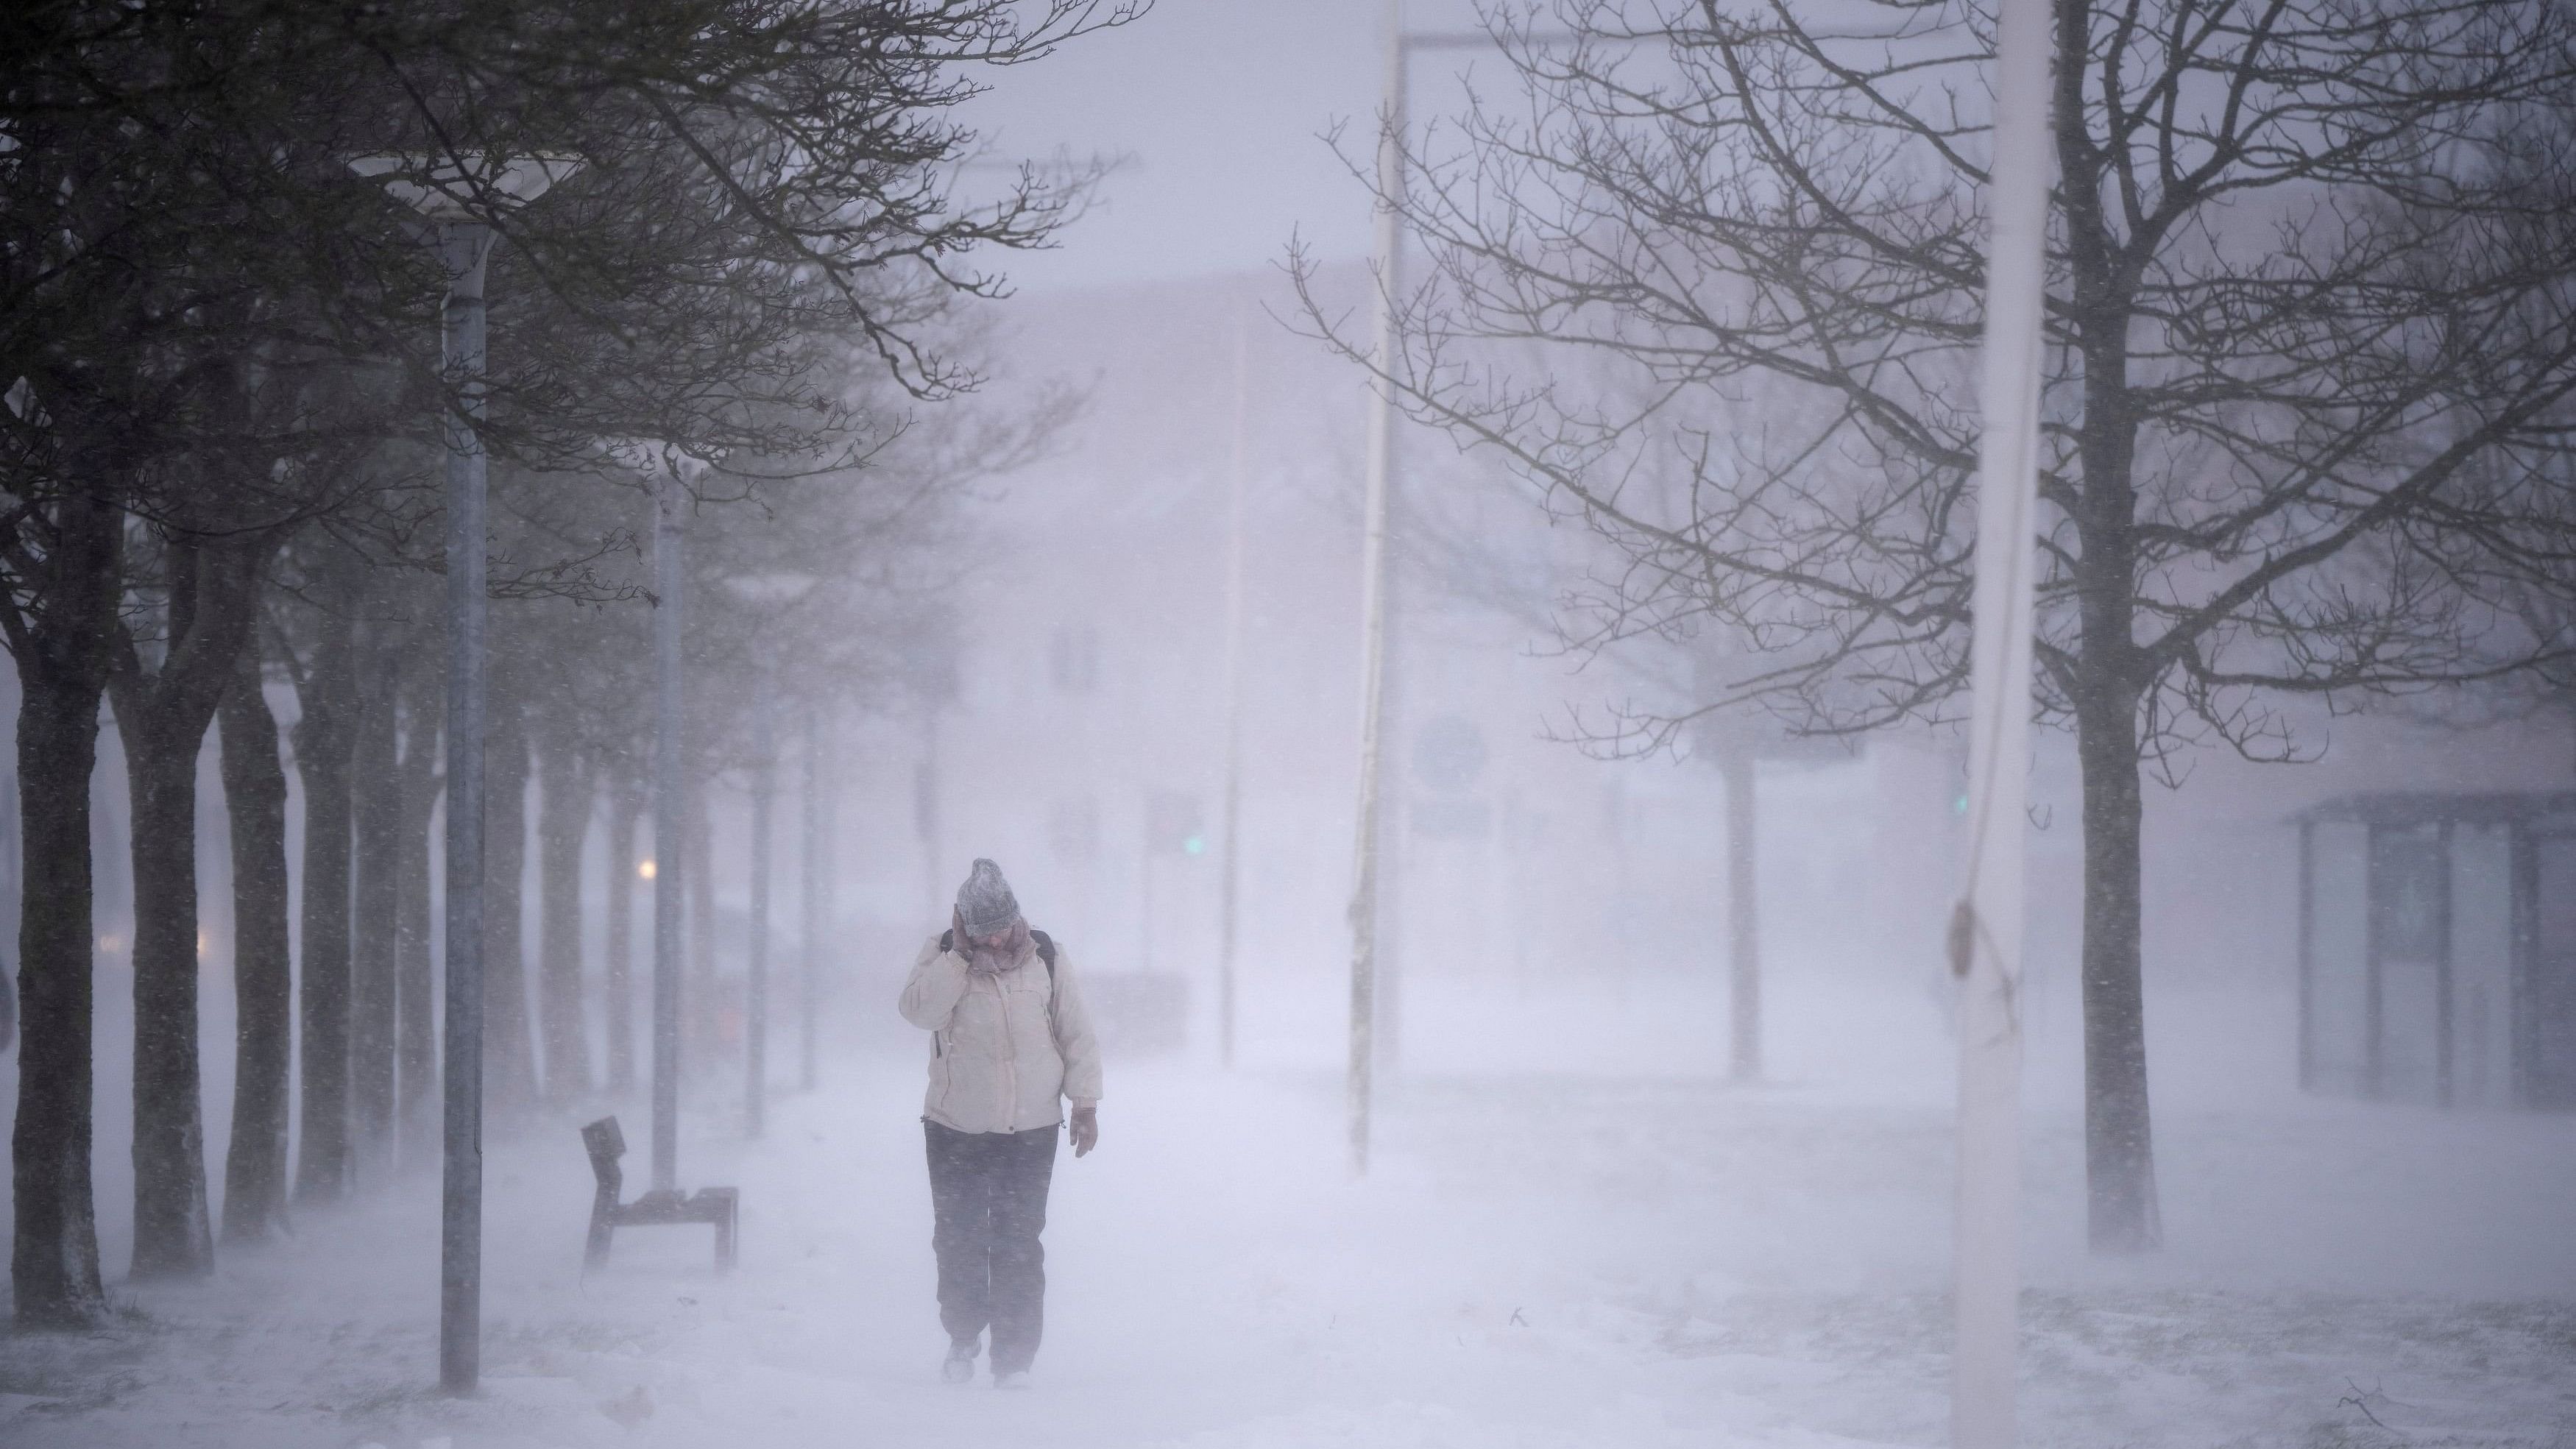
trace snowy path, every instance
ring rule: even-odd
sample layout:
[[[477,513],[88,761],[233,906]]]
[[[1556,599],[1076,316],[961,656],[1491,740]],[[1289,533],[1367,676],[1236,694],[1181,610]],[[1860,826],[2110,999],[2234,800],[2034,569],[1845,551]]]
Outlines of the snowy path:
[[[722,1144],[720,1122],[692,1123],[684,1180],[739,1182],[746,1202],[743,1271],[714,1278],[702,1229],[624,1234],[612,1269],[584,1284],[576,1269],[589,1184],[566,1118],[494,1147],[487,1394],[463,1404],[429,1394],[433,1201],[426,1181],[324,1220],[275,1253],[231,1255],[216,1284],[135,1293],[138,1321],[90,1339],[0,1339],[0,1441],[15,1446],[493,1446],[825,1446],[1537,1449],[1938,1444],[1944,1437],[1945,1115],[1936,1107],[1670,1081],[1523,1080],[1417,1083],[1389,1108],[1380,1172],[1364,1187],[1341,1180],[1338,1103],[1327,1080],[1131,1070],[1105,1109],[1102,1152],[1060,1162],[1051,1227],[1050,1329],[1034,1392],[941,1385],[911,1070],[859,1076],[777,1106],[770,1140],[751,1150]],[[2545,1118],[2450,1119],[2320,1106],[2166,1122],[2170,1254],[2152,1263],[2092,1265],[2074,1250],[2072,1125],[2034,1127],[2027,1441],[2039,1445],[2561,1444],[2576,1436],[2576,1124]]]

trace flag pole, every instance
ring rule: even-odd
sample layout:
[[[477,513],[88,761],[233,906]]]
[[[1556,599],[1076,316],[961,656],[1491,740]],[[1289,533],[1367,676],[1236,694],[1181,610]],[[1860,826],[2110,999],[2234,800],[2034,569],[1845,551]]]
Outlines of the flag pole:
[[[1959,990],[1958,1174],[1956,1207],[1952,1442],[1955,1449],[2009,1449],[2015,1440],[2018,1289],[2019,1127],[2024,840],[2031,710],[2034,535],[2049,157],[2048,112],[2053,41],[2048,0],[2000,0],[1993,149],[1988,185],[1989,239],[1971,682],[1969,845],[1965,882],[1951,921],[1949,951]]]

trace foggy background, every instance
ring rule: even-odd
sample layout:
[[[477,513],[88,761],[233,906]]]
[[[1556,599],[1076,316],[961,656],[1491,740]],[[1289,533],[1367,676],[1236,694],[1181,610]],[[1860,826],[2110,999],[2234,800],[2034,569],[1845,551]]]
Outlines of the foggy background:
[[[1369,198],[1323,133],[1363,167],[1374,135],[1380,6],[1358,0],[1167,0],[1140,22],[1009,73],[965,112],[998,157],[1124,156],[1057,248],[1001,260],[1015,295],[974,308],[988,419],[1079,401],[1022,459],[971,480],[867,609],[889,629],[868,679],[787,684],[821,698],[830,828],[812,1090],[800,1086],[802,735],[783,744],[772,921],[771,1124],[756,1142],[740,1126],[750,798],[738,761],[700,777],[711,847],[683,1093],[682,1182],[743,1188],[742,1269],[712,1277],[696,1231],[622,1232],[606,1274],[578,1274],[589,1179],[573,1128],[612,1111],[643,1141],[642,1087],[535,1104],[488,1127],[488,1393],[467,1405],[431,1397],[435,1167],[409,1143],[378,1189],[187,1285],[131,1287],[131,810],[112,717],[95,772],[95,1201],[118,1327],[86,1338],[0,1340],[0,1438],[16,1444],[564,1444],[1596,1445],[1942,1443],[1954,1039],[1943,937],[1962,857],[1966,745],[1957,729],[1911,727],[1777,749],[1755,766],[1764,1064],[1758,1082],[1730,1082],[1725,775],[1686,730],[1671,749],[1613,759],[1564,738],[1626,706],[1668,707],[1693,686],[1687,656],[1647,645],[1569,652],[1552,627],[1563,591],[1604,555],[1494,464],[1404,425],[1389,771],[1379,1159],[1355,1184],[1341,1154],[1359,693],[1363,378],[1310,337],[1284,259],[1302,242],[1326,309],[1365,326]],[[2081,787],[2071,734],[2042,730],[2031,785],[2024,1089],[2027,1437],[2048,1444],[2557,1444],[2576,1432],[2576,1126],[2459,1061],[2455,1095],[2319,1089],[2302,993],[2302,813],[2372,791],[2541,794],[2576,789],[2576,715],[2547,707],[2476,719],[2407,700],[2355,715],[2284,704],[2314,761],[2257,766],[2212,745],[2146,793],[2142,948],[2163,1251],[2092,1257],[2084,1226]],[[1108,1049],[1101,1151],[1057,1166],[1041,1390],[995,1407],[933,1384],[927,1205],[914,1131],[924,1044],[892,1002],[974,857],[991,856],[1085,975]],[[198,769],[204,1146],[219,1199],[232,1093],[231,849],[212,730]],[[590,1063],[604,1063],[607,877],[639,863],[612,855],[604,809],[583,835],[580,925]],[[1235,488],[1247,498],[1240,839],[1225,840],[1228,549]],[[1230,848],[1241,869],[1235,1060],[1219,1063],[1220,876]],[[1451,112],[1498,58],[1440,51],[1414,60],[1416,125]],[[692,642],[693,671],[762,649],[784,680],[815,667],[758,629]],[[566,613],[548,648],[638,649],[641,635]],[[534,806],[523,882],[527,960],[544,952]],[[1413,0],[1412,28],[1469,29],[1474,8]],[[649,887],[631,899],[636,974],[650,963]],[[288,858],[303,851],[303,789],[289,750]],[[290,732],[296,693],[268,686]]]

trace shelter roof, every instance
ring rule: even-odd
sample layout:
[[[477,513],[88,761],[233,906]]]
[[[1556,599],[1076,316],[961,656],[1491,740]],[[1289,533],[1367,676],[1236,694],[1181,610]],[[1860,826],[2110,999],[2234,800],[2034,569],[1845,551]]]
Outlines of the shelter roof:
[[[2553,821],[2576,827],[2576,791],[2469,792],[2393,791],[2357,793],[2326,800],[2295,814],[2292,818],[2303,823],[2347,822],[2373,825],[2468,824],[2496,824]]]

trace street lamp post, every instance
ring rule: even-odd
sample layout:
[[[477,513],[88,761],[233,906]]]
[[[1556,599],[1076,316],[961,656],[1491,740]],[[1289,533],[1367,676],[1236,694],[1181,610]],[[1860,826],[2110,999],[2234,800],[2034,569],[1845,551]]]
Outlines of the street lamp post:
[[[772,686],[766,667],[756,663],[752,712],[752,837],[750,854],[751,896],[747,938],[745,1131],[748,1137],[759,1138],[764,1130],[769,986],[769,956],[775,751]]]
[[[803,771],[803,829],[801,906],[803,919],[803,948],[800,1029],[801,1083],[810,1092],[817,1083],[816,1038],[825,934],[832,915],[826,896],[830,885],[830,869],[826,856],[832,831],[828,809],[831,787],[825,750],[829,732],[825,707],[818,702],[806,705]]]
[[[486,459],[478,430],[484,414],[485,268],[492,240],[491,211],[531,201],[578,164],[558,157],[503,160],[472,152],[438,156],[365,155],[348,164],[431,221],[433,244],[449,278],[442,318],[442,364],[452,392],[443,428],[446,453],[447,690],[444,1107],[441,1237],[440,1378],[448,1393],[471,1393],[479,1378],[483,972],[484,737],[487,649]]]
[[[446,706],[445,977],[440,1366],[442,1386],[451,1393],[471,1393],[479,1379],[481,1163],[483,1007],[484,743],[487,685],[486,459],[479,438],[485,346],[484,274],[492,234],[484,223],[441,222],[437,244],[451,279],[443,314],[444,367],[462,376],[462,394],[445,419],[447,512],[446,560],[449,657]]]
[[[706,868],[688,860],[684,851],[686,792],[683,746],[681,637],[684,618],[685,537],[682,518],[689,501],[688,483],[705,465],[667,448],[649,449],[656,515],[654,558],[655,739],[653,801],[655,850],[654,903],[652,1101],[650,1184],[658,1192],[676,1191],[676,1147],[682,969],[682,891],[686,870]]]
[[[683,888],[689,870],[705,868],[689,860],[685,845],[687,787],[684,758],[682,635],[685,618],[685,514],[691,503],[691,485],[710,465],[658,439],[605,440],[608,456],[647,475],[654,509],[653,556],[654,753],[651,783],[653,918],[650,1186],[655,1193],[675,1191],[681,997]]]
[[[1383,59],[1384,85],[1377,163],[1380,196],[1375,231],[1377,267],[1373,366],[1378,375],[1370,414],[1363,526],[1360,770],[1354,884],[1349,914],[1353,945],[1350,978],[1350,1031],[1347,1092],[1349,1154],[1353,1175],[1365,1175],[1369,1164],[1376,1016],[1382,742],[1388,637],[1386,599],[1391,570],[1388,537],[1395,416],[1392,376],[1398,344],[1397,293],[1402,221],[1396,198],[1403,179],[1403,126],[1405,59],[1402,0],[1387,0]]]
[[[1218,1033],[1220,1066],[1230,1069],[1235,1065],[1237,1024],[1237,960],[1241,863],[1241,807],[1242,745],[1247,639],[1249,323],[1238,309],[1235,334],[1233,439],[1229,485],[1229,520],[1226,577],[1226,715],[1221,828],[1224,854],[1220,887],[1218,975]]]
[[[1349,921],[1352,931],[1349,1059],[1347,1085],[1348,1143],[1353,1174],[1367,1173],[1376,1073],[1381,1062],[1392,1064],[1400,981],[1390,968],[1398,964],[1395,895],[1401,862],[1389,848],[1400,832],[1386,828],[1382,761],[1386,740],[1397,732],[1398,678],[1403,632],[1396,594],[1400,580],[1390,542],[1401,483],[1396,468],[1397,419],[1393,372],[1399,349],[1404,190],[1409,64],[1414,53],[1490,47],[1494,39],[1484,32],[1407,32],[1404,0],[1385,0],[1382,22],[1382,96],[1375,174],[1379,199],[1374,232],[1375,297],[1372,368],[1376,375],[1368,427],[1361,572],[1362,658],[1358,834]],[[1531,32],[1532,43],[1555,43],[1569,37],[1557,32]]]

